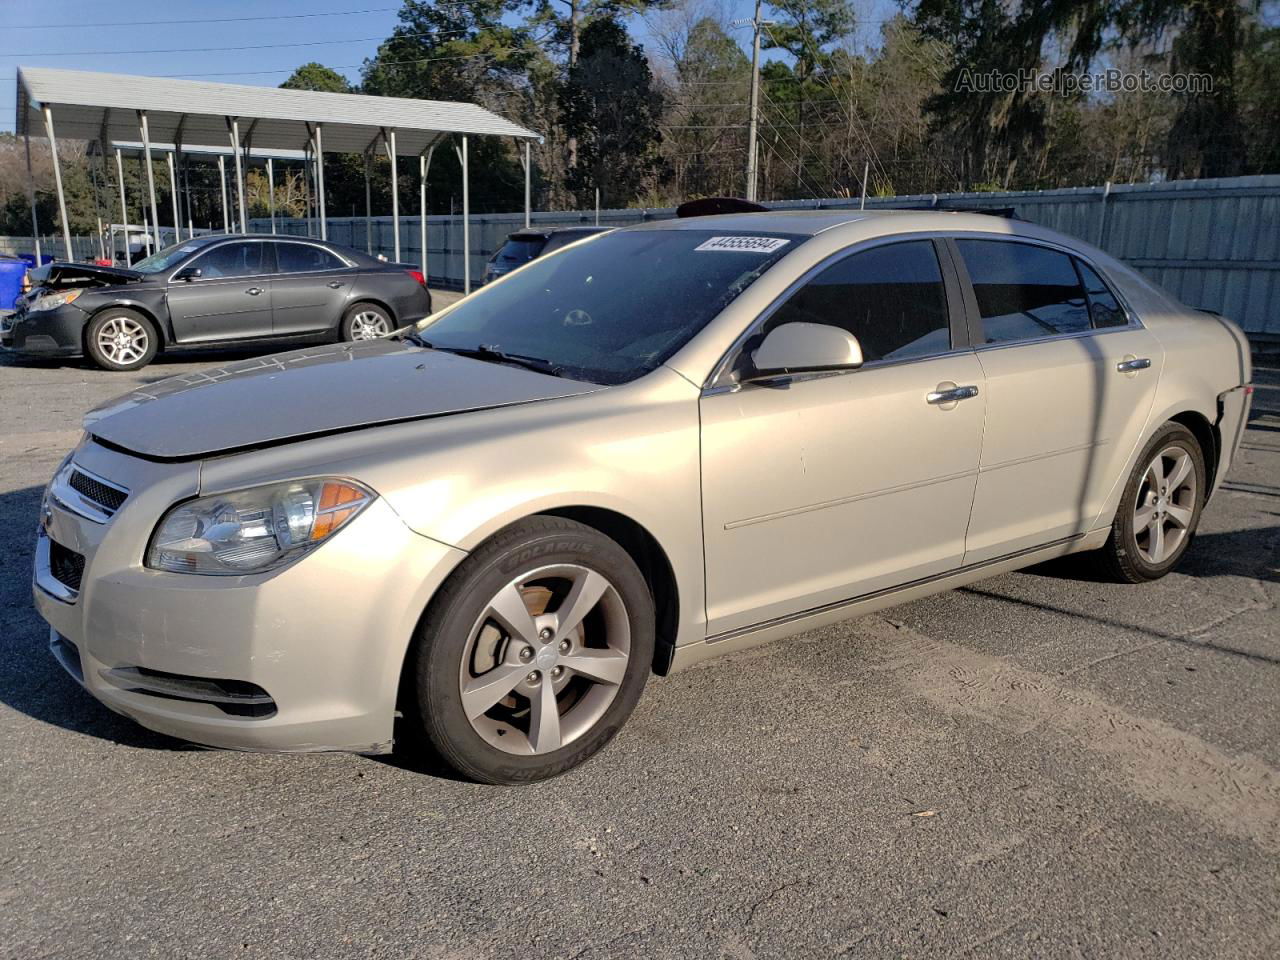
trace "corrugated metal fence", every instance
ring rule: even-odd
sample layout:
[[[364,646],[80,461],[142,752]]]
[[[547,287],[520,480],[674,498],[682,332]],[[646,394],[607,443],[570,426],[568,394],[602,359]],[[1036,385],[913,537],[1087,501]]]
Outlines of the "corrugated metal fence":
[[[867,209],[912,208],[1012,208],[1017,217],[1087,240],[1141,270],[1187,304],[1222,312],[1258,339],[1280,340],[1280,175],[1038,191],[923,195],[867,199]],[[461,217],[432,216],[428,217],[428,265],[433,284],[459,287],[462,279]],[[329,239],[364,250],[367,244],[375,254],[393,255],[390,217],[378,217],[370,224],[363,218],[330,218]],[[500,246],[507,234],[523,226],[522,213],[473,215],[471,233],[473,283],[481,276],[485,260]],[[599,223],[622,226],[675,216],[673,208],[602,210]],[[561,213],[537,212],[531,218],[537,226],[594,224],[593,210]],[[418,219],[407,217],[401,221],[401,260],[420,263]],[[767,203],[774,209],[856,209],[858,199],[822,199]],[[280,221],[279,231],[304,234],[316,226],[305,221]],[[269,220],[254,220],[252,229],[269,230]]]
[[[1101,247],[1145,273],[1187,304],[1218,311],[1235,320],[1256,339],[1280,341],[1280,175],[1021,192],[922,195],[867,199],[867,208],[1012,208],[1016,216],[1073,235]],[[462,217],[432,216],[428,217],[428,270],[433,286],[460,287],[462,280]],[[328,219],[329,240],[392,257],[393,249],[390,217]],[[507,234],[523,226],[523,213],[473,215],[471,227],[471,272],[474,283],[481,277],[485,260],[501,245]],[[673,208],[608,210],[600,213],[601,224],[622,226],[675,216]],[[404,216],[401,223],[401,260],[420,263],[419,220]],[[594,211],[533,213],[533,224],[541,226],[594,224]],[[775,209],[856,209],[858,199],[821,199],[768,203]],[[314,220],[279,220],[277,230],[291,235],[319,234]],[[0,250],[29,250],[30,238],[0,238]],[[269,232],[270,220],[249,221],[255,232]],[[77,238],[77,253],[91,250],[88,238]],[[48,237],[45,251],[60,251],[60,241]]]

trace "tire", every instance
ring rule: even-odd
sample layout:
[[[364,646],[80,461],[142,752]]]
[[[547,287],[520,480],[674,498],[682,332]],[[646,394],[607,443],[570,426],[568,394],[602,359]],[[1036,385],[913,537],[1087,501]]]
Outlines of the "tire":
[[[1107,543],[1091,555],[1098,573],[1107,579],[1123,583],[1137,584],[1156,580],[1170,572],[1184,555],[1194,536],[1207,492],[1207,473],[1200,445],[1190,430],[1178,423],[1169,422],[1159,429],[1142,451],[1125,486]],[[1156,469],[1165,480],[1172,480],[1173,496],[1156,491]],[[1147,517],[1153,517],[1151,524],[1141,523]]]
[[[348,308],[344,314],[340,329],[340,337],[344,341],[371,339],[391,333],[395,328],[394,321],[387,310],[373,303],[357,303]]]
[[[138,369],[150,363],[159,349],[159,337],[157,329],[150,319],[136,311],[124,308],[107,308],[94,315],[85,329],[85,352],[94,364],[107,371],[129,371]]]
[[[537,515],[513,525],[477,549],[441,587],[422,622],[409,660],[415,704],[405,711],[407,718],[416,715],[426,740],[443,761],[468,779],[491,784],[524,784],[560,775],[589,759],[613,738],[637,704],[652,664],[655,630],[654,606],[647,584],[633,560],[618,544],[589,527],[567,519]]]

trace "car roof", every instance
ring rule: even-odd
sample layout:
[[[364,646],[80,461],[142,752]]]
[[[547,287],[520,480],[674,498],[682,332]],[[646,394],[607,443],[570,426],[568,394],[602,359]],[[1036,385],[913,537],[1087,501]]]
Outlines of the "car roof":
[[[870,228],[882,227],[885,233],[927,230],[974,230],[999,233],[1021,233],[1020,227],[1031,226],[1022,222],[970,211],[862,210],[808,209],[728,214],[661,220],[626,228],[632,230],[732,230],[739,233],[751,231],[780,232],[813,236],[831,229],[857,223]]]
[[[555,226],[543,228],[530,227],[517,230],[507,235],[507,240],[519,240],[548,239],[552,234],[571,233],[591,234],[610,231],[613,227],[592,225],[583,225],[581,226]]]

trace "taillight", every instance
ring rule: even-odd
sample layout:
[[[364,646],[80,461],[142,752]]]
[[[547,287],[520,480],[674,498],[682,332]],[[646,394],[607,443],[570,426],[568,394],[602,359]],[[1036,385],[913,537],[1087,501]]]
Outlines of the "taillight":
[[[428,285],[425,277],[421,271],[415,270],[408,270],[407,272],[416,282],[425,287]]]

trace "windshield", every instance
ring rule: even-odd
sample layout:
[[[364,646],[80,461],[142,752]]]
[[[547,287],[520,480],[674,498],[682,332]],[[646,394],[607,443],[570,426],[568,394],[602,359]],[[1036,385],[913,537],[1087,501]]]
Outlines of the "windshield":
[[[153,274],[162,272],[170,268],[218,237],[193,239],[164,248],[138,261],[129,268],[135,271],[144,274]]]
[[[745,236],[724,231],[682,230],[616,231],[537,260],[420,324],[417,331],[435,348],[472,351],[480,347],[549,362],[567,377],[605,384],[625,383],[655,369],[688,341],[778,259],[807,238],[783,234]]]

